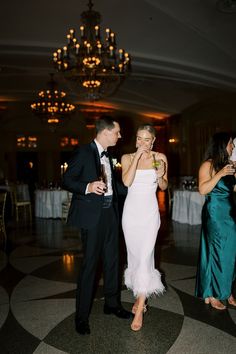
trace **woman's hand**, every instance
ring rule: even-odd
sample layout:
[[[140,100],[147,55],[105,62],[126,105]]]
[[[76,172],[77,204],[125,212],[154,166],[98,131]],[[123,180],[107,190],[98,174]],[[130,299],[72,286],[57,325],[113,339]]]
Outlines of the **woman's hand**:
[[[167,174],[168,164],[167,159],[165,155],[161,153],[158,154],[154,156],[154,162],[158,163],[158,167],[156,167],[156,172],[158,184],[159,188],[164,191],[168,186],[168,179]]]
[[[164,176],[166,171],[166,165],[165,163],[162,159],[157,161],[161,163],[160,164],[156,169],[156,173],[158,178],[160,178]]]
[[[228,164],[222,168],[218,173],[218,175],[219,173],[221,177],[228,175],[234,175],[235,173],[235,169],[233,165],[234,164]]]
[[[137,151],[136,149],[135,157],[139,160],[143,153],[149,154],[148,153],[150,152],[150,148],[149,150],[146,146],[138,146]]]
[[[200,194],[205,195],[211,192],[221,178],[227,175],[233,175],[235,174],[235,170],[232,164],[228,164],[223,167],[223,168],[216,173],[214,170],[212,175],[212,164],[210,160],[208,160],[203,163],[200,167],[199,172],[199,190]]]

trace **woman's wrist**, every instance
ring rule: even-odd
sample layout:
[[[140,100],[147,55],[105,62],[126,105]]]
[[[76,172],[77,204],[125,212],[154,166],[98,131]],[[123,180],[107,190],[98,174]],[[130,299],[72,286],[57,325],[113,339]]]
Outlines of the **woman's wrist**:
[[[159,179],[157,180],[161,180],[162,179],[163,180],[164,179],[164,175],[156,177]]]
[[[168,185],[168,181],[164,178],[164,176],[157,178],[157,181],[159,186],[161,190],[165,190],[166,189]]]
[[[165,180],[164,176],[160,176],[162,177],[158,177],[158,182],[164,183],[168,183],[166,179]]]
[[[157,181],[158,179],[158,184],[161,185],[163,185],[164,181],[163,176],[159,177],[158,178]]]

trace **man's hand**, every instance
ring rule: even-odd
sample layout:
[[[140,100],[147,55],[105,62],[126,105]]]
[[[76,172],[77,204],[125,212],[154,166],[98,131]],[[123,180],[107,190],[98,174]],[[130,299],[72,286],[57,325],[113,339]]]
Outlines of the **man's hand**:
[[[106,184],[104,182],[97,180],[99,181],[96,181],[89,183],[88,188],[88,192],[90,193],[94,193],[98,195],[100,195],[104,194],[104,193],[106,189]]]
[[[163,177],[166,171],[166,165],[164,161],[163,160],[159,160],[157,161],[161,163],[160,164],[156,169],[156,173],[158,178],[159,178]]]

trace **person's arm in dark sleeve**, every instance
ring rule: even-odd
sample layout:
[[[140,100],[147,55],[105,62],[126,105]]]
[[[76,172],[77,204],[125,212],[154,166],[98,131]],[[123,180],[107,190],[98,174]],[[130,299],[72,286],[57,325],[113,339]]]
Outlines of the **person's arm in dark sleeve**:
[[[81,181],[81,175],[83,167],[80,150],[79,149],[74,152],[74,153],[71,159],[68,164],[68,167],[66,171],[63,176],[62,187],[67,190],[73,193],[82,194],[80,195],[85,195],[86,188],[88,183],[88,181]]]

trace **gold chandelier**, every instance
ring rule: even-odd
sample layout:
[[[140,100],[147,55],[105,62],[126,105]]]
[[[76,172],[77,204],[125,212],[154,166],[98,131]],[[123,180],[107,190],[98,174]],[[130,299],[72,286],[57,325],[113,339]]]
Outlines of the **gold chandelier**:
[[[38,93],[38,99],[30,105],[33,112],[43,120],[41,121],[48,123],[50,126],[55,127],[60,123],[64,123],[67,117],[75,111],[75,107],[73,104],[66,102],[66,93],[63,91],[57,89],[57,84],[53,77],[53,74],[50,74],[51,78],[48,84],[48,90],[43,90]]]
[[[107,27],[105,41],[103,44],[100,32],[100,27],[101,17],[100,13],[92,10],[93,4],[91,0],[89,0],[88,6],[89,10],[82,13],[81,16],[82,25],[80,27],[80,42],[75,36],[75,29],[70,29],[67,35],[67,45],[53,53],[53,61],[55,66],[58,71],[63,72],[66,78],[80,84],[82,88],[86,91],[87,98],[92,100],[113,94],[122,82],[131,69],[130,56],[124,49],[117,50],[115,34]]]

